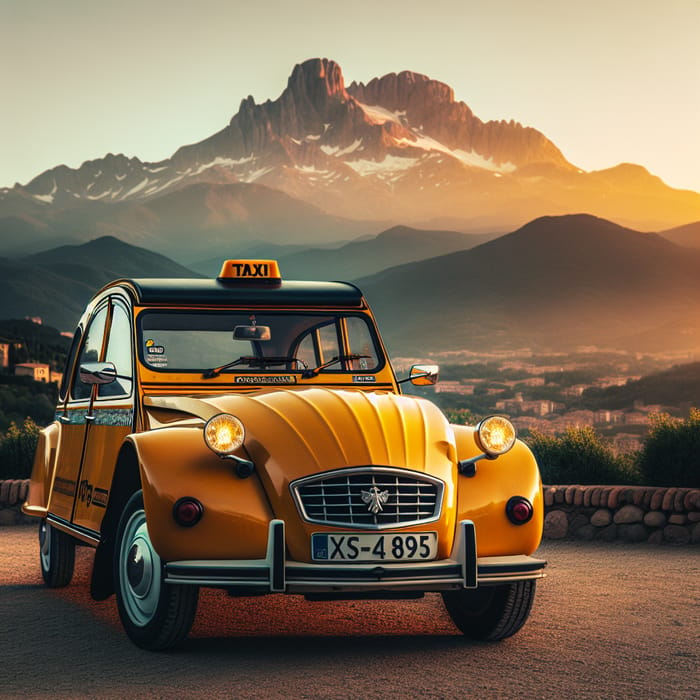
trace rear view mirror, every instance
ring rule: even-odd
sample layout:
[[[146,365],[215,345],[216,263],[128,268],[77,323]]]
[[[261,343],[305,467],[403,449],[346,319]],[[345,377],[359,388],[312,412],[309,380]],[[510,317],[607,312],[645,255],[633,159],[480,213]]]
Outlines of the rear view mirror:
[[[234,327],[233,334],[233,339],[238,340],[244,340],[267,341],[271,340],[271,332],[270,327],[266,326],[252,325],[239,325]]]
[[[410,370],[409,374],[409,378],[412,384],[418,386],[431,386],[437,384],[439,377],[439,366],[435,365],[413,365]]]

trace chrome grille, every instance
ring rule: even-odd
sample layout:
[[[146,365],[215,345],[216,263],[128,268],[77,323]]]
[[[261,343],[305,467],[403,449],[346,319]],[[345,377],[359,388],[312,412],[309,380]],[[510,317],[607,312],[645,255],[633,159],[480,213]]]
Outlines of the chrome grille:
[[[303,518],[309,522],[341,527],[377,529],[412,525],[434,521],[440,517],[444,483],[438,479],[414,471],[385,467],[358,467],[338,470],[298,480],[291,484],[292,493]],[[371,493],[382,496],[372,498]]]

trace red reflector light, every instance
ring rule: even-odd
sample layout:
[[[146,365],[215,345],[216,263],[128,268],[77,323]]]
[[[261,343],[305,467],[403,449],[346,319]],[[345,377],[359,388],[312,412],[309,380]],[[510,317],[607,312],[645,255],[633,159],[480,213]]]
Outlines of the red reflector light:
[[[526,523],[533,517],[533,506],[526,498],[518,496],[510,498],[506,505],[506,512],[507,516],[512,523],[516,525],[521,525]]]
[[[185,497],[178,500],[173,507],[173,516],[176,523],[183,527],[191,527],[197,524],[202,518],[204,511],[202,504],[196,499],[189,497]]]

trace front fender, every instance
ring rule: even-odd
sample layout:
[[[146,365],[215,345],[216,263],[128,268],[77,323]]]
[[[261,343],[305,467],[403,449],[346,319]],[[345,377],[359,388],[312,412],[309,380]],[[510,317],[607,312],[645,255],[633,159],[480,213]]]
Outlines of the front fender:
[[[127,439],[135,449],[139,464],[149,536],[158,554],[166,561],[189,559],[252,559],[265,557],[267,544],[268,524],[273,517],[264,492],[256,473],[244,480],[236,475],[233,461],[220,458],[207,448],[203,440],[201,427],[194,426],[164,427],[147,433],[131,434]],[[173,507],[177,500],[186,496],[196,498],[205,507],[201,521],[192,527],[184,527],[177,524],[173,517]]]
[[[476,472],[474,476],[459,475],[457,489],[457,521],[468,519],[475,523],[476,528],[478,556],[500,556],[532,553],[539,545],[542,535],[544,516],[544,507],[541,478],[535,458],[525,443],[517,439],[513,449],[493,460],[483,459],[476,462]],[[527,498],[533,505],[533,517],[524,525],[515,525],[506,517],[506,504],[513,495]],[[454,430],[459,461],[470,458],[480,453],[474,438],[474,428],[454,425]]]
[[[58,423],[54,422],[40,431],[32,468],[29,489],[26,501],[22,506],[22,510],[27,516],[45,517],[48,505],[48,498],[55,469],[55,461],[60,429]]]

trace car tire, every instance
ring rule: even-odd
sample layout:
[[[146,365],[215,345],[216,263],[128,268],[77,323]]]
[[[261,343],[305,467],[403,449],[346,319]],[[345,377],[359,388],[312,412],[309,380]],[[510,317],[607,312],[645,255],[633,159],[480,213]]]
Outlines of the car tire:
[[[53,588],[65,587],[69,584],[73,576],[75,559],[75,540],[65,533],[55,528],[44,519],[39,524],[40,563],[43,580],[48,587]]]
[[[122,513],[117,532],[114,560],[114,577],[118,609],[121,621],[128,636],[139,647],[150,650],[163,650],[175,646],[187,637],[195,617],[198,599],[198,586],[168,584],[163,582],[162,563],[149,538],[142,491],[138,491],[128,501]]]
[[[523,626],[528,618],[535,597],[536,582],[529,580],[494,586],[485,586],[475,589],[444,592],[442,596],[446,608],[455,625],[468,637],[475,640],[496,641],[512,636]]]

